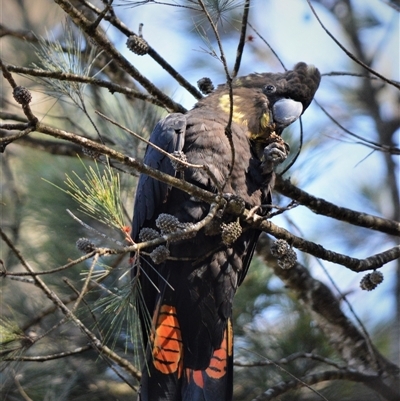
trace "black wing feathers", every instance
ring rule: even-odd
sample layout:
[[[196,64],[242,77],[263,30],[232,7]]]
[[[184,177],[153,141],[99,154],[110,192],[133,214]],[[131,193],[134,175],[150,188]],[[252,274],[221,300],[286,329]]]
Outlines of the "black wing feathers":
[[[169,189],[167,184],[141,173],[138,184],[136,194],[132,232],[132,237],[136,240],[141,228],[145,226],[145,221],[151,220],[154,216],[155,212],[159,212],[159,206],[166,201],[166,197]],[[150,137],[150,142],[169,153],[182,150],[184,145],[185,136],[186,118],[183,114],[176,113],[169,115],[159,122],[154,129]],[[154,147],[148,145],[143,162],[147,165],[164,173],[174,176],[175,172],[170,160],[167,156],[161,153]]]

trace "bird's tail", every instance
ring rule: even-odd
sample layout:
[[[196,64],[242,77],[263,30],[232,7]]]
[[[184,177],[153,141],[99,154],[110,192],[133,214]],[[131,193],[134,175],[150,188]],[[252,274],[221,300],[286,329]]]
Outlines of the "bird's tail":
[[[205,370],[196,370],[184,366],[184,346],[177,314],[174,306],[164,304],[156,308],[156,317],[153,321],[153,331],[148,343],[146,363],[142,372],[142,377],[138,401],[231,401],[232,397],[233,377],[233,334],[231,321],[228,320],[221,346],[213,352],[209,365]]]
[[[185,369],[185,379],[182,388],[182,401],[232,401],[233,377],[233,334],[231,321],[228,320],[221,345],[219,349],[214,350],[209,366],[204,370]]]

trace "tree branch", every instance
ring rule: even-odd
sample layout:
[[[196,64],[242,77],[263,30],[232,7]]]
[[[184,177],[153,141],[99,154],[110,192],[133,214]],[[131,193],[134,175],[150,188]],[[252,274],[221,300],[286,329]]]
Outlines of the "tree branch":
[[[291,390],[303,387],[304,384],[311,385],[330,380],[344,380],[364,383],[367,386],[376,390],[389,401],[397,401],[398,399],[399,393],[383,385],[382,384],[378,375],[369,375],[351,370],[341,369],[343,370],[331,371],[326,371],[305,376],[298,380],[292,380],[279,383],[266,391],[254,399],[253,401],[265,401],[272,400],[281,395]]]
[[[93,348],[97,350],[101,354],[109,358],[126,370],[134,377],[140,379],[141,373],[127,360],[118,355],[107,346],[102,344],[96,336],[71,312],[54,291],[51,290],[40,277],[34,274],[35,273],[31,266],[26,262],[21,253],[12,243],[4,232],[0,226],[0,236],[7,245],[13,252],[20,262],[26,269],[28,272],[33,273],[33,278],[36,284],[43,292],[58,308],[65,316],[71,319],[74,323],[89,339]]]
[[[157,53],[155,49],[149,45],[148,46],[147,54],[155,61],[166,71],[183,87],[198,100],[203,97],[201,93],[192,85],[180,74],[163,58]],[[121,32],[127,36],[127,37],[137,35],[132,31],[120,20],[120,19],[116,17],[114,13],[104,15],[104,20],[108,21]],[[91,10],[97,14],[101,14],[101,10],[85,0],[80,1],[87,6]]]
[[[58,353],[45,355],[29,356],[23,356],[19,355],[13,356],[8,356],[2,359],[3,361],[34,362],[43,362],[62,358],[82,353],[92,349],[92,347],[88,345],[76,348],[71,351],[66,351]]]
[[[30,76],[55,79],[65,81],[86,83],[95,86],[106,88],[113,94],[116,92],[124,94],[130,97],[140,99],[161,107],[165,106],[162,102],[156,98],[145,94],[133,89],[116,84],[112,82],[106,81],[100,79],[59,71],[56,72],[33,68],[22,67],[4,64],[9,71]]]
[[[399,89],[400,89],[400,84],[397,82],[389,79],[380,74],[374,70],[345,48],[325,26],[320,19],[313,6],[312,5],[310,0],[306,0],[312,12],[323,29],[334,42],[344,51],[346,55],[354,61],[372,74],[376,76],[385,82]]]
[[[242,58],[243,54],[243,51],[246,39],[246,33],[249,14],[250,6],[250,0],[246,0],[244,6],[244,7],[241,26],[241,33],[237,49],[236,58],[232,74],[232,78],[236,77],[239,71]]]
[[[274,189],[280,193],[298,202],[313,211],[314,213],[323,215],[347,222],[354,225],[371,229],[392,235],[400,236],[400,223],[394,221],[371,215],[335,205],[320,198],[315,197],[300,189],[290,183],[290,180],[284,180],[281,175],[277,175]]]
[[[94,40],[98,45],[122,69],[129,74],[135,79],[154,97],[163,104],[171,112],[179,112],[183,113],[187,111],[183,106],[175,102],[169,97],[161,91],[143,75],[119,52],[105,35],[98,29],[92,29],[92,23],[86,17],[67,0],[54,0],[70,17],[72,21]]]
[[[298,262],[292,269],[282,269],[270,252],[270,238],[262,235],[257,245],[257,252],[263,259],[266,264],[273,269],[275,274],[284,282],[285,286],[294,292],[296,296],[308,310],[333,347],[341,356],[350,368],[369,375],[385,374],[394,377],[399,374],[399,367],[382,356],[370,342],[368,338],[364,337],[351,320],[347,318],[341,309],[339,301],[325,284],[313,278],[307,269]]]

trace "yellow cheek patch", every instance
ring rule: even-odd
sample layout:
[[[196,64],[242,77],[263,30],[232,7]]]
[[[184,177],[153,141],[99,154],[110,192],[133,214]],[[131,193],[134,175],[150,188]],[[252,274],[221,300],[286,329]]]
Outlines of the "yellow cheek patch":
[[[260,120],[261,127],[265,129],[266,128],[269,126],[270,122],[270,117],[269,113],[263,113]]]
[[[235,123],[240,124],[247,124],[247,120],[245,118],[245,114],[239,111],[239,108],[234,104],[237,103],[240,99],[240,97],[234,95],[233,98],[233,110],[232,119]],[[225,113],[229,114],[230,112],[230,99],[229,94],[225,94],[220,97],[219,102],[219,106]]]
[[[183,353],[181,332],[176,313],[175,307],[168,305],[162,305],[158,314],[156,327],[154,335],[153,350],[153,363],[156,369],[165,374],[170,374],[178,371],[178,377],[180,377],[182,372]]]

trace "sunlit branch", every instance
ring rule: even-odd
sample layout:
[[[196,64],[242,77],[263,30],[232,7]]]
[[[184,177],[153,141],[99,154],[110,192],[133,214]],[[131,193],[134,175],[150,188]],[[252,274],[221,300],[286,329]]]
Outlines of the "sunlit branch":
[[[121,54],[104,34],[97,29],[91,29],[92,24],[86,17],[67,0],[54,0],[71,18],[75,24],[79,27],[94,40],[97,44],[116,64],[140,83],[149,93],[163,104],[170,111],[181,112],[185,112],[186,110],[183,106],[175,102],[169,97],[155,86],[149,79],[144,76]]]
[[[293,234],[281,227],[277,226],[269,220],[266,220],[260,216],[252,214],[249,210],[245,210],[242,218],[254,228],[258,228],[263,231],[270,234],[279,239],[283,239],[292,246],[304,252],[327,261],[342,265],[356,272],[360,272],[379,268],[393,260],[400,258],[400,245],[389,249],[381,253],[376,254],[364,259],[358,259],[326,249],[321,245],[304,239]]]
[[[129,97],[136,98],[156,105],[162,107],[163,103],[156,98],[145,94],[133,89],[112,82],[99,79],[96,78],[58,71],[50,71],[34,68],[21,67],[5,64],[5,65],[9,71],[34,77],[49,78],[64,81],[86,83],[91,85],[105,88],[109,90],[111,94],[118,93],[122,93]]]
[[[285,180],[278,174],[276,178],[275,188],[278,192],[294,200],[312,210],[314,213],[323,215],[355,225],[397,236],[400,236],[400,223],[395,221],[352,210],[344,207],[340,207],[325,200],[311,195],[290,183],[290,180]]]
[[[149,45],[148,48],[147,54],[151,57],[166,71],[183,87],[197,99],[201,99],[203,97],[201,93],[170,65],[154,48]],[[111,23],[115,27],[128,37],[136,34],[128,28],[120,19],[116,17],[114,13],[106,14],[102,17]],[[100,9],[85,0],[80,0],[81,3],[97,14],[101,13]]]

